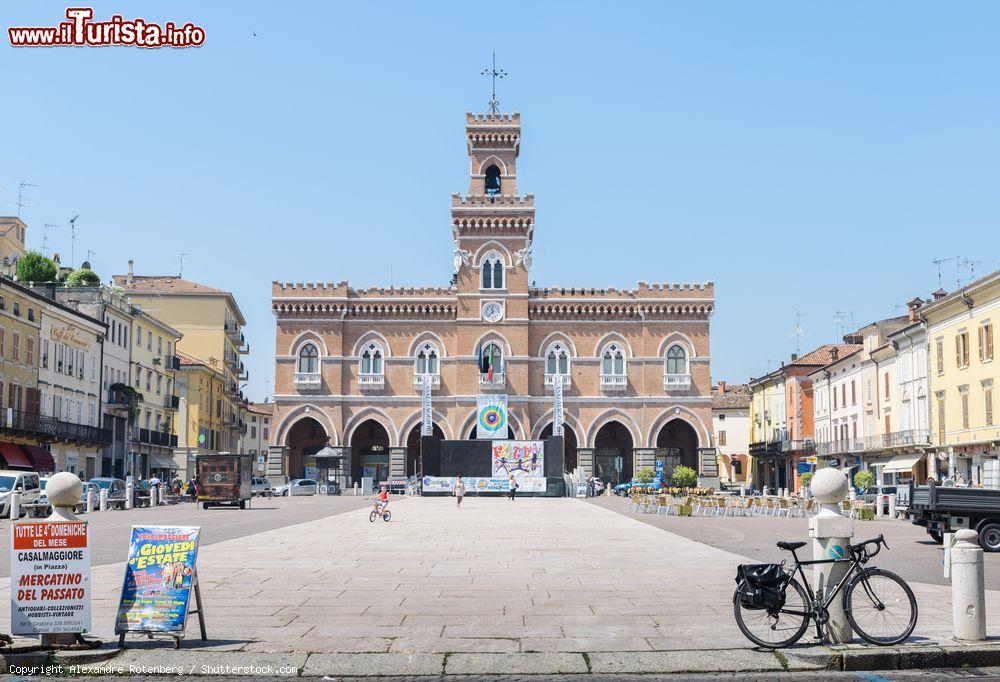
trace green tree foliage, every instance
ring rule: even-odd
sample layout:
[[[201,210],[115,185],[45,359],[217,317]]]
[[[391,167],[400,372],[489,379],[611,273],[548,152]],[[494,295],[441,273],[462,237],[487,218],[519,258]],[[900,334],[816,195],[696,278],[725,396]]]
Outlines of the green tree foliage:
[[[17,266],[17,277],[20,282],[37,282],[42,283],[55,281],[57,273],[56,267],[53,261],[49,259],[39,252],[32,250],[25,253],[19,260]]]
[[[72,287],[93,286],[99,286],[101,282],[100,277],[92,270],[88,268],[81,268],[74,271],[68,276],[66,281],[67,285]]]
[[[807,472],[800,475],[800,482],[802,486],[807,487],[809,486],[815,474],[811,472]]]
[[[650,483],[654,480],[655,472],[652,467],[642,467],[637,470],[635,476],[635,480],[640,483]]]
[[[875,476],[869,471],[858,471],[854,476],[854,484],[857,488],[864,489],[873,488],[875,485]]]
[[[697,473],[690,467],[681,465],[674,468],[671,479],[672,485],[681,488],[690,488],[695,486],[697,482]]]

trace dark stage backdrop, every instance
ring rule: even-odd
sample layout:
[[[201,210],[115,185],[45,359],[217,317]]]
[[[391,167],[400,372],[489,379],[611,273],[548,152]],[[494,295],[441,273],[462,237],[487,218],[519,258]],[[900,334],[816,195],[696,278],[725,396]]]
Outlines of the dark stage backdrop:
[[[421,440],[422,470],[424,475],[429,476],[452,477],[460,475],[464,477],[490,477],[493,473],[491,469],[491,440],[443,440],[434,436],[423,436]],[[562,478],[564,467],[563,438],[559,437],[551,437],[545,440],[544,451],[544,473],[547,478]]]

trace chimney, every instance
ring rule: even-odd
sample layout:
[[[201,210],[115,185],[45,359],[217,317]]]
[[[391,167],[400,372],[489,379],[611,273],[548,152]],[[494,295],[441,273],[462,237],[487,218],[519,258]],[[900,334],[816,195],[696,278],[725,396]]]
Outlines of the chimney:
[[[938,300],[946,296],[947,292],[940,288],[932,293],[933,300],[937,301]]]
[[[717,386],[717,390],[718,394],[722,395],[725,393],[726,387],[726,382],[724,381],[718,381]]]
[[[796,353],[792,353],[791,356],[791,362],[793,362],[797,361],[798,357],[798,354]]]
[[[924,303],[922,299],[918,297],[916,297],[907,303],[908,311],[908,320],[911,324],[919,321],[919,310]]]
[[[837,346],[832,346],[829,352],[831,362],[834,362],[838,360],[839,350]]]
[[[128,262],[128,267],[126,279],[126,288],[130,288],[133,286],[134,268],[134,262],[131,258]]]

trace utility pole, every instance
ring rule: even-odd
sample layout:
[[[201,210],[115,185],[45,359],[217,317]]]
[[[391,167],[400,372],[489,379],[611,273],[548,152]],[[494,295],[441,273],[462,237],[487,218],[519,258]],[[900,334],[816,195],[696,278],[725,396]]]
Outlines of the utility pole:
[[[74,267],[75,251],[75,222],[79,217],[79,213],[70,219],[71,233],[71,256],[69,265],[70,269]]]

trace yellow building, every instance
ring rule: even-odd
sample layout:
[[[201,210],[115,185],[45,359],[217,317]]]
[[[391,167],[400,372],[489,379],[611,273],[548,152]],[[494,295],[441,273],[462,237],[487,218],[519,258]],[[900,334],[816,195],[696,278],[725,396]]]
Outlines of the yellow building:
[[[18,261],[25,253],[25,239],[26,225],[19,217],[9,216],[2,216],[0,220],[0,275],[9,276],[15,275]]]
[[[233,295],[229,292],[173,276],[136,276],[132,271],[132,261],[129,261],[129,274],[114,276],[116,285],[121,286],[130,300],[144,311],[178,331],[182,336],[176,347],[178,351],[201,362],[206,367],[221,376],[223,389],[216,397],[215,412],[219,413],[221,420],[212,450],[238,452],[241,439],[245,404],[239,384],[249,378],[240,357],[250,351],[241,330],[246,321]],[[175,429],[179,441],[183,434]]]
[[[189,480],[194,474],[194,459],[196,455],[224,451],[239,451],[238,447],[230,448],[222,446],[224,435],[231,428],[225,419],[224,406],[226,399],[226,379],[220,370],[199,359],[178,350],[179,368],[176,374],[176,388],[178,399],[178,407],[174,429],[177,439],[174,456],[178,471],[184,480]]]
[[[42,301],[31,292],[5,279],[0,279],[0,427],[3,433],[0,437],[0,454],[3,468],[23,467],[27,454],[18,445],[28,445],[37,448],[41,443],[31,423],[38,420],[40,395],[38,387],[38,352]]]
[[[176,372],[180,365],[177,355],[177,345],[182,336],[180,332],[144,311],[140,311],[132,318],[131,379],[135,391],[143,396],[138,408],[130,439],[131,451],[136,459],[133,470],[157,475],[164,480],[172,471],[184,468],[174,463],[173,449],[179,443],[173,427],[179,402],[175,389]]]
[[[950,294],[939,297],[920,311],[927,324],[929,351],[931,404],[929,417],[931,441],[938,451],[948,455],[950,477],[990,487],[1000,487],[1000,428],[997,424],[995,393],[1000,375],[1000,361],[997,357],[995,330],[1000,320],[1000,271],[996,271]]]

